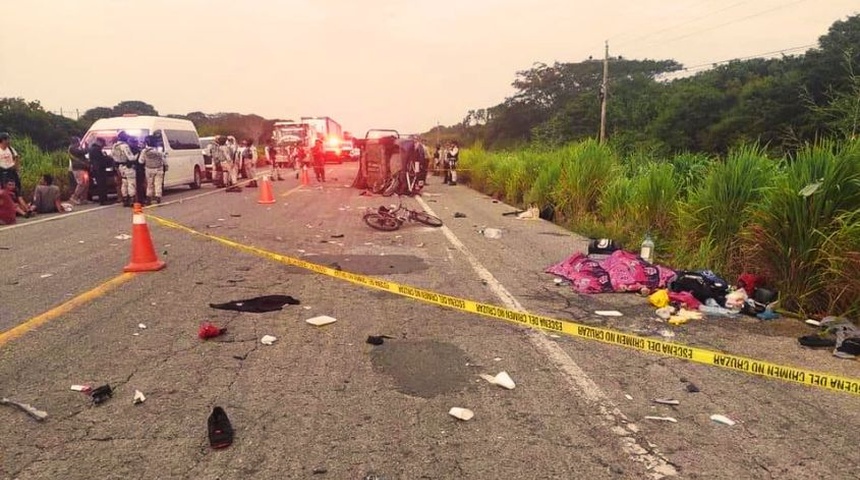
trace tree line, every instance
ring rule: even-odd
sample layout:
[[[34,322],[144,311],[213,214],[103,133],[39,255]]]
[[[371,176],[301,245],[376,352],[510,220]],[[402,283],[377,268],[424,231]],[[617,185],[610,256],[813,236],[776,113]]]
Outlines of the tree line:
[[[467,145],[477,143],[491,149],[506,149],[528,144],[554,146],[597,136],[600,128],[600,107],[603,94],[607,94],[607,135],[613,145],[624,151],[645,149],[666,154],[686,151],[725,154],[731,147],[756,141],[778,154],[791,153],[804,144],[821,137],[856,138],[860,130],[860,14],[834,23],[815,47],[800,55],[730,61],[697,74],[671,80],[665,78],[683,73],[683,66],[674,60],[636,60],[617,57],[609,59],[608,91],[602,92],[603,59],[590,59],[576,63],[535,64],[531,68],[517,72],[513,84],[516,93],[495,106],[470,110],[459,124],[434,128],[424,134],[432,141],[456,138]]]
[[[142,101],[123,101],[112,107],[96,107],[88,110],[76,120],[46,111],[38,101],[30,101],[20,98],[0,98],[0,131],[8,132],[15,137],[27,137],[43,151],[53,151],[66,148],[71,137],[83,135],[96,120],[128,114],[149,115],[160,115],[154,106]],[[271,136],[274,121],[253,114],[225,113],[208,114],[198,111],[183,115],[169,114],[165,116],[191,120],[196,126],[200,136],[233,135],[239,138],[250,138],[259,143]]]

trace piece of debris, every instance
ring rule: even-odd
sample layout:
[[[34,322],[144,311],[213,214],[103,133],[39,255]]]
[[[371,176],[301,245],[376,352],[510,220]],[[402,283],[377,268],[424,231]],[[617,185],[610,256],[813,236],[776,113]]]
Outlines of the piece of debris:
[[[625,398],[628,400],[632,401],[634,399],[633,396],[629,395],[630,394],[625,394]]]
[[[658,317],[664,320],[669,320],[675,312],[675,308],[671,306],[666,306],[656,310],[655,313]]]
[[[736,424],[736,422],[723,415],[719,414],[714,414],[710,416],[710,419],[715,422],[730,426],[732,426]]]
[[[643,418],[650,420],[667,422],[674,423],[678,423],[676,419],[672,417],[664,416],[646,416]]]
[[[344,238],[345,235],[343,234],[335,234],[330,236],[332,237],[330,238]]]
[[[211,225],[207,225],[207,228],[219,228],[223,225],[213,224],[209,224]]]
[[[492,359],[495,361],[498,362],[502,360],[500,357],[496,357]]]
[[[421,242],[416,245],[416,247],[421,248],[425,246],[425,243]]]
[[[0,399],[0,404],[12,405],[27,413],[27,414],[38,421],[42,421],[48,416],[47,412],[38,409],[29,404],[19,402],[6,398]]]
[[[54,275],[51,273],[47,273],[45,274],[40,275],[40,278],[45,279],[43,278],[48,278]]]
[[[74,391],[83,392],[88,392],[91,390],[91,386],[87,385],[71,385],[70,389]]]
[[[244,360],[246,359],[248,354],[247,353],[243,355],[234,355],[231,357],[237,360]]]
[[[600,311],[596,311],[594,312],[596,315],[614,317],[619,317],[624,315],[621,312],[613,310],[602,310]]]
[[[90,393],[93,403],[97,405],[104,403],[107,400],[112,397],[113,390],[108,383],[104,385],[93,389]]]
[[[334,318],[329,316],[323,315],[321,316],[314,317],[306,320],[306,323],[316,326],[322,326],[327,325],[338,321]]]
[[[114,237],[114,238],[118,240],[126,240],[131,239],[131,235],[125,234],[121,234]]]
[[[498,239],[502,237],[502,232],[500,229],[492,228],[485,228],[478,231],[485,237],[492,239]]]
[[[449,411],[449,415],[454,416],[454,417],[464,421],[468,421],[474,417],[474,412],[468,409],[459,407],[452,407]]]
[[[261,313],[282,310],[284,305],[296,305],[301,304],[299,300],[287,295],[267,295],[249,299],[237,300],[219,304],[208,304],[211,308],[244,312]]]
[[[502,213],[503,216],[515,216],[521,214],[525,212],[524,210],[514,210],[516,211],[511,211]]]
[[[145,324],[141,323],[139,323],[138,326],[139,329],[145,329],[148,327]]]
[[[661,399],[657,398],[659,399],[654,399],[653,402],[656,403],[666,405],[673,405],[675,406],[680,405],[680,401],[673,399]]]
[[[264,335],[261,339],[261,344],[266,345],[272,345],[277,339],[277,338],[271,335]]]
[[[466,214],[459,212],[455,212],[453,216],[455,218],[466,218]]]
[[[230,214],[231,217],[240,217],[243,215],[239,214]]]
[[[494,376],[484,374],[478,375],[482,378],[492,384],[497,385],[510,390],[515,388],[515,384],[507,372],[503,371]]]
[[[228,447],[232,444],[234,432],[230,421],[222,407],[215,406],[208,419],[207,425],[208,429],[208,434],[210,445],[213,449],[219,449]]]
[[[141,392],[139,390],[135,390],[133,398],[133,404],[137,405],[143,403],[146,399],[145,395]]]
[[[225,328],[220,328],[214,325],[209,322],[203,322],[198,331],[198,338],[206,340],[204,339],[214,338],[224,334],[227,329]]]
[[[217,221],[225,221],[225,219],[223,218],[218,218]]]
[[[371,335],[367,337],[366,343],[377,346],[382,344],[384,343],[384,339],[391,339],[395,338],[390,336],[384,335]]]
[[[664,338],[674,338],[676,334],[672,331],[667,329],[662,329],[657,332],[657,333]]]
[[[818,327],[822,326],[820,322],[813,319],[808,319],[804,321],[806,322],[805,323],[812,326]]]
[[[688,383],[686,386],[686,390],[690,393],[698,393],[701,391],[700,390],[696,385],[692,383]]]
[[[316,467],[312,469],[312,474],[323,474],[327,473],[327,468],[325,467]]]

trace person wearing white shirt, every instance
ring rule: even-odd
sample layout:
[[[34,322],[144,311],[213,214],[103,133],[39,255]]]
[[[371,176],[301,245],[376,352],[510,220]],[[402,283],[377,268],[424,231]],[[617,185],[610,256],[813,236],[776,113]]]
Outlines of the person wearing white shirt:
[[[0,185],[5,185],[7,181],[14,181],[18,193],[22,191],[19,173],[19,155],[11,146],[11,136],[5,132],[0,132]]]

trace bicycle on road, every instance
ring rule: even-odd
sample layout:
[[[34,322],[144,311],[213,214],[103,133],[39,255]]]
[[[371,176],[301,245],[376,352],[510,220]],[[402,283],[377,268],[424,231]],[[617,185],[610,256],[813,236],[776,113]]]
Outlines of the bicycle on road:
[[[375,229],[383,231],[393,231],[398,230],[405,222],[414,221],[432,227],[440,227],[444,224],[439,218],[422,211],[412,210],[404,206],[401,199],[400,205],[394,209],[390,209],[384,206],[380,206],[376,211],[364,214],[363,218],[364,222],[369,226]]]

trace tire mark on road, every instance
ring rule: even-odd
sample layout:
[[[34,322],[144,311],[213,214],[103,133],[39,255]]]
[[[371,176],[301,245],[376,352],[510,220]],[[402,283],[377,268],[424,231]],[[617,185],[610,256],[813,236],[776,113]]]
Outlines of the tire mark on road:
[[[544,331],[527,330],[526,335],[533,345],[556,365],[565,376],[573,388],[571,390],[589,403],[597,407],[604,423],[612,433],[620,437],[622,450],[633,460],[645,466],[648,478],[657,479],[678,475],[677,469],[648,442],[640,439],[639,428],[634,424],[630,423],[628,419],[606,395],[603,391],[573,360],[558,344],[547,337]],[[467,260],[473,269],[507,308],[523,312],[527,311],[513,295],[485,268],[448,227],[443,225],[441,229],[450,242]],[[420,196],[415,196],[418,202],[427,213],[438,217]]]

